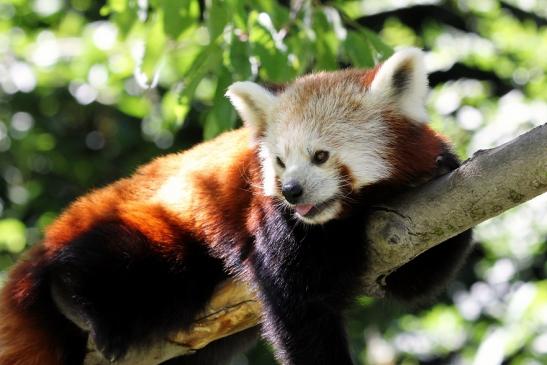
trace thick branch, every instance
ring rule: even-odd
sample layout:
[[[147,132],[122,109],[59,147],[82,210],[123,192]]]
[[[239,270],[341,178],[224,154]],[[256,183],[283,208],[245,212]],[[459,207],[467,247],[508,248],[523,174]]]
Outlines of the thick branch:
[[[377,211],[369,218],[366,229],[369,252],[369,270],[363,275],[364,294],[381,297],[385,294],[381,283],[387,275],[423,252],[439,243],[507,210],[547,191],[547,123],[501,146],[492,149],[479,151],[455,171],[397,198],[392,202],[377,207]],[[123,361],[117,362],[118,365],[153,365],[179,355],[191,353],[213,341],[258,324],[260,319],[260,306],[252,293],[241,282],[229,281],[219,287],[203,318],[197,319],[193,328],[187,332],[181,332],[145,352],[135,352]],[[85,365],[108,364],[91,346]]]
[[[436,21],[468,33],[474,31],[468,26],[469,21],[466,17],[456,11],[453,7],[445,5],[432,5],[424,4],[400,8],[381,12],[376,14],[368,15],[355,19],[358,23],[376,32],[380,32],[383,28],[386,21],[390,18],[395,18],[406,25],[415,30],[422,29],[429,22]]]
[[[529,12],[522,9],[513,5],[512,5],[505,1],[500,1],[501,8],[508,10],[514,17],[521,21],[526,21],[530,20],[534,22],[539,27],[547,25],[547,19],[533,12]]]
[[[452,80],[458,80],[463,78],[480,80],[482,81],[486,81],[492,86],[492,94],[500,97],[512,90],[519,89],[519,85],[513,85],[510,79],[502,78],[493,71],[486,70],[482,70],[478,68],[468,66],[460,62],[455,62],[449,69],[445,70],[434,71],[428,75],[429,85],[432,87],[445,83]]]
[[[365,276],[365,290],[369,295],[382,296],[383,292],[378,280],[426,250],[486,220],[547,191],[547,124],[544,124],[501,146],[487,150],[479,150],[458,169],[415,190],[398,197],[394,203],[384,205],[369,219],[367,229],[370,251],[370,267]]]

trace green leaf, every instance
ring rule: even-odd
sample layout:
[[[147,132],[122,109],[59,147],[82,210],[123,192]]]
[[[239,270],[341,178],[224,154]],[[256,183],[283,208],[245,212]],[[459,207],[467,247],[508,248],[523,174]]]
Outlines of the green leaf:
[[[144,116],[148,115],[151,109],[150,102],[146,99],[142,97],[125,95],[119,99],[120,100],[118,104],[119,109],[125,114],[139,118],[143,118]]]
[[[146,41],[144,42],[145,50],[142,62],[140,66],[140,71],[144,73],[149,81],[153,79],[155,74],[159,71],[158,68],[162,64],[162,59],[167,47],[166,46],[167,40],[162,30],[162,24],[158,17],[154,17],[151,22],[151,23],[146,29],[147,32],[146,37]]]
[[[108,3],[108,4],[110,8],[113,12],[121,12],[119,13],[126,11],[126,10],[128,6],[128,0],[109,0]]]
[[[221,71],[219,75],[212,108],[205,121],[204,130],[204,139],[210,139],[222,132],[233,128],[236,120],[236,115],[234,110],[228,99],[225,96],[226,90],[233,80],[231,72],[226,67],[222,67]]]
[[[183,86],[182,90],[178,96],[176,104],[177,108],[176,113],[176,118],[178,123],[182,123],[186,114],[189,110],[190,105],[194,97],[196,89],[204,77],[210,72],[214,72],[216,67],[222,64],[222,52],[217,42],[213,42],[206,47],[202,49],[196,57],[186,73],[183,82]]]
[[[217,43],[212,43],[202,50],[196,58],[186,74],[184,81],[185,85],[181,97],[191,97],[202,79],[213,67],[219,63],[221,57],[221,51]]]
[[[294,65],[296,74],[301,74],[307,72],[310,68],[315,58],[316,54],[314,47],[315,39],[311,39],[309,35],[313,34],[311,30],[307,29],[301,29],[301,28],[290,33],[286,42],[288,46],[290,53],[294,55],[295,60]]]
[[[180,48],[180,52],[175,52],[171,54],[173,64],[176,72],[179,76],[187,74],[193,65],[197,57],[199,57],[203,50],[203,47],[197,45],[191,44],[181,49]]]
[[[330,24],[323,11],[316,11],[314,14],[314,28],[316,35],[315,49],[316,55],[316,60],[315,69],[320,70],[334,70],[338,68],[337,56],[339,43],[339,40],[336,36]]]
[[[225,2],[220,0],[213,0],[210,5],[208,9],[208,13],[207,26],[209,31],[210,39],[216,39],[223,31],[231,16],[229,9]]]
[[[40,215],[39,219],[38,217],[37,226],[41,229],[39,230],[43,230],[49,225],[56,219],[58,215],[54,212],[49,211]]]
[[[231,16],[232,16],[231,20],[236,28],[243,29],[241,30],[247,31],[248,12],[249,13],[245,6],[245,1],[239,0],[223,0],[231,10]]]
[[[26,228],[24,224],[20,221],[16,219],[9,218],[0,220],[0,249],[4,249],[12,253],[17,253],[21,252],[24,248],[26,243],[26,236],[25,232]]]
[[[266,0],[253,0],[251,3],[253,4],[253,8],[261,12],[268,14],[271,18],[274,25],[279,28],[285,25],[289,20],[289,11],[288,7],[283,6],[276,1]]]
[[[106,15],[111,14],[111,19],[118,27],[122,35],[127,35],[137,20],[138,19],[136,2],[125,0],[109,0],[108,5],[101,9],[101,15],[105,16]]]
[[[343,11],[346,15],[353,19],[357,18],[357,17],[365,15],[363,11],[363,7],[362,0],[355,1],[351,0],[346,0],[342,1],[336,2],[336,6],[339,10]]]
[[[258,14],[255,12],[250,15],[250,40],[252,55],[256,56],[260,65],[260,74],[263,79],[274,82],[285,82],[293,79],[296,75],[295,69],[289,59],[289,53],[286,45],[282,42],[277,43],[273,38],[272,32],[260,23],[258,18]]]
[[[185,117],[189,110],[189,104],[181,105],[179,102],[179,94],[174,90],[170,90],[163,96],[162,100],[161,105],[163,121],[168,127],[176,127],[182,125]]]
[[[163,15],[163,26],[165,34],[174,39],[175,39],[185,30],[191,26],[199,23],[199,4],[197,0],[188,0],[184,1],[178,0],[161,0],[160,4]]]
[[[364,36],[354,31],[349,31],[344,42],[344,48],[350,60],[354,66],[366,68],[374,66],[374,61],[370,47],[367,41]]]
[[[35,146],[36,150],[44,152],[50,151],[54,149],[56,145],[56,140],[54,136],[52,134],[48,133],[41,133],[35,136]]]
[[[377,52],[376,59],[377,62],[382,61],[386,59],[394,53],[394,51],[391,47],[384,43],[380,37],[375,33],[363,27],[360,30]]]
[[[248,41],[243,41],[232,31],[232,35],[230,47],[225,50],[224,57],[224,63],[235,76],[235,79],[246,80],[250,78],[252,74],[250,59],[250,46]]]

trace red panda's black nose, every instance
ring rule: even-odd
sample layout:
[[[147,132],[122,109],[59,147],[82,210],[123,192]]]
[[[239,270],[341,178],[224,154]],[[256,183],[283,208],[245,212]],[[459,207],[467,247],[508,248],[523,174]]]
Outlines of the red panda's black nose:
[[[298,201],[298,197],[299,199],[303,194],[303,189],[301,185],[297,182],[293,180],[292,180],[282,185],[282,193],[285,198],[289,203],[294,204]]]

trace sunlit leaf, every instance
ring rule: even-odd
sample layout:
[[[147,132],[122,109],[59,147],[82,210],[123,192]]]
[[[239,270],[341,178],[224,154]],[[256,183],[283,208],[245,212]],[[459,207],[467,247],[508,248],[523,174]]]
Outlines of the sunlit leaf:
[[[10,252],[15,253],[21,252],[24,248],[26,243],[25,229],[25,225],[20,221],[16,219],[7,218],[9,219],[0,219],[0,250],[4,249]]]
[[[210,139],[222,132],[233,128],[236,117],[235,111],[225,95],[226,90],[233,80],[231,73],[227,68],[222,67],[218,76],[216,89],[212,107],[206,119],[204,127],[204,139]]]
[[[222,51],[218,45],[219,44],[213,42],[199,53],[185,75],[182,84],[182,90],[179,95],[177,102],[177,120],[182,121],[187,113],[197,87],[208,72],[210,72],[222,63]]]
[[[242,80],[250,79],[252,72],[250,58],[250,46],[248,40],[241,40],[234,32],[232,35],[230,47],[225,51],[224,62],[231,72],[235,74],[237,79]]]
[[[120,13],[126,11],[128,7],[128,0],[109,0],[108,3],[109,8],[114,12],[118,12]]]
[[[232,18],[230,19],[233,23],[235,27],[245,31],[247,30],[248,12],[246,5],[246,1],[238,0],[224,0],[224,1],[230,9],[231,11]]]
[[[158,73],[161,72],[162,62],[163,57],[166,50],[166,44],[167,40],[162,30],[162,23],[156,18],[151,23],[147,30],[146,40],[143,44],[144,48],[144,54],[138,71],[142,73],[146,77],[147,85],[154,84],[153,80],[159,76]]]
[[[141,118],[149,114],[151,106],[148,100],[142,97],[125,95],[120,98],[118,105],[119,109],[124,113],[128,115],[136,117]]]
[[[316,11],[314,15],[314,29],[316,33],[315,51],[316,51],[315,57],[316,59],[315,69],[320,70],[333,70],[338,68],[337,56],[339,43],[339,39],[337,38],[331,25],[323,11]]]
[[[275,32],[277,31],[268,20],[267,15],[261,14],[251,13],[250,20],[250,38],[252,54],[257,57],[260,67],[259,71],[262,78],[271,82],[284,82],[292,79],[295,75],[295,70],[290,61],[288,51],[284,43]]]
[[[214,39],[222,33],[226,24],[227,24],[230,19],[230,10],[225,2],[221,0],[212,0],[208,9],[208,13],[207,26],[209,30],[210,39]]]
[[[112,20],[117,24],[121,34],[123,35],[127,35],[138,18],[137,13],[137,9],[136,2],[125,0],[109,0],[108,5],[101,9],[101,14],[105,15],[110,14]]]
[[[197,0],[188,0],[184,1],[176,0],[159,0],[163,16],[163,25],[165,34],[172,38],[176,39],[184,30],[198,22],[199,12],[199,4]]]
[[[360,34],[353,31],[349,31],[346,39],[344,42],[344,48],[348,55],[351,61],[353,66],[366,68],[374,66],[374,60],[370,48],[369,44],[365,38]]]
[[[296,32],[290,33],[287,38],[286,42],[292,55],[293,55],[295,60],[294,65],[296,74],[301,74],[309,71],[312,64],[315,59],[315,51],[314,47],[315,39],[315,33],[310,29],[301,29]]]
[[[289,20],[289,11],[288,7],[281,5],[278,1],[264,0],[252,0],[253,8],[258,11],[264,12],[270,16],[275,27],[280,28],[286,24]]]
[[[365,28],[361,28],[361,32],[365,35],[367,39],[377,52],[378,56],[377,57],[377,61],[381,61],[386,59],[394,53],[393,49],[384,43],[378,35],[371,31]]]

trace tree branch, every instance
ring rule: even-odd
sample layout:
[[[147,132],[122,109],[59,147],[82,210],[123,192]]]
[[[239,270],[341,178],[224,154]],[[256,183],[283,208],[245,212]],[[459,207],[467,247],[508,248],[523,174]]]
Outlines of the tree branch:
[[[500,1],[500,7],[507,10],[516,18],[521,21],[526,21],[530,20],[534,22],[538,27],[542,27],[547,25],[547,19],[533,12],[529,12],[522,9],[516,6],[510,4],[505,1]]]
[[[366,15],[356,19],[356,22],[376,32],[380,32],[384,27],[384,22],[390,18],[395,18],[409,27],[415,30],[423,29],[428,22],[435,21],[465,32],[475,32],[468,24],[470,20],[465,16],[459,13],[452,7],[448,5],[437,5],[422,4],[385,11],[370,15]]]
[[[392,202],[376,207],[376,211],[368,220],[366,228],[369,253],[369,267],[363,278],[364,293],[371,296],[380,297],[384,296],[383,280],[387,275],[435,245],[511,208],[547,191],[547,124],[544,124],[499,147],[477,152],[459,168],[451,173],[404,194]],[[214,341],[258,324],[260,320],[260,305],[254,296],[244,284],[234,281],[228,281],[218,288],[203,317],[198,319],[191,330],[177,333],[150,349],[132,352],[122,361],[116,365],[152,365],[180,355],[189,354]],[[90,343],[90,350],[84,365],[97,365],[108,364]]]
[[[497,75],[494,71],[486,70],[482,70],[478,68],[468,66],[460,62],[455,62],[449,69],[434,71],[428,75],[429,84],[432,88],[439,84],[443,84],[449,81],[462,79],[463,78],[474,79],[488,82],[492,87],[492,94],[501,97],[512,90],[516,89],[520,90],[519,85],[514,85],[510,79],[503,78]]]
[[[369,295],[380,296],[384,294],[379,280],[428,249],[482,222],[547,191],[547,124],[544,124],[503,145],[487,150],[479,150],[458,169],[419,188],[397,197],[396,202],[378,207],[378,211],[369,218],[367,229],[370,251],[370,267],[364,278],[365,290]]]

